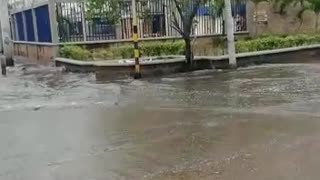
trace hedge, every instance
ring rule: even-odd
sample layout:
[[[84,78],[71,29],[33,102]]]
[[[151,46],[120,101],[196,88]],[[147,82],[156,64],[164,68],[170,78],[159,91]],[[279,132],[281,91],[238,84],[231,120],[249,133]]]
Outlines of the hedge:
[[[61,48],[60,49],[60,54],[62,57],[69,58],[77,60],[87,60],[91,58],[92,57],[90,51],[86,50],[86,49],[79,46],[65,46]]]
[[[60,49],[60,55],[63,57],[79,60],[106,60],[124,58],[124,59],[129,58],[134,58],[134,51],[133,46],[125,45],[121,45],[123,46],[109,48],[107,49],[102,48],[96,49],[90,51],[83,47],[77,46],[65,46]],[[176,41],[174,42],[149,42],[141,43],[140,48],[141,56],[152,56],[173,55],[184,55],[184,49],[185,45],[184,45],[183,41]]]
[[[304,34],[300,35],[296,35],[282,36],[271,35],[267,36],[265,35],[262,37],[256,39],[248,40],[241,40],[236,43],[236,49],[238,53],[247,52],[252,52],[256,51],[269,50],[283,48],[293,47],[306,45],[310,45],[320,43],[320,35],[309,35]]]
[[[236,42],[236,49],[237,53],[250,52],[283,48],[293,47],[298,46],[315,44],[320,43],[320,35],[312,35],[302,34],[300,35],[291,35],[287,36],[275,35],[264,35],[255,39],[246,39],[240,40]],[[118,47],[114,47],[106,49],[102,48],[99,49],[89,50],[83,47],[77,46],[65,46],[60,49],[61,56],[68,58],[79,60],[101,60],[122,59],[133,58],[133,45],[122,45]],[[165,42],[159,42],[144,42],[140,44],[141,56],[151,56],[174,55],[183,55],[185,46],[183,41]]]

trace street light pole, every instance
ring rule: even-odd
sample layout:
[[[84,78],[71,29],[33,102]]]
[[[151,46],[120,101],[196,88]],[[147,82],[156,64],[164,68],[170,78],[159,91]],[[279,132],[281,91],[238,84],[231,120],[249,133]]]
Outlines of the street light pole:
[[[132,22],[133,28],[133,37],[134,49],[135,67],[135,71],[134,78],[137,79],[141,78],[140,64],[139,60],[140,56],[139,45],[138,26],[138,21],[136,7],[136,0],[132,0],[132,8],[133,24]]]
[[[236,68],[237,66],[236,56],[235,49],[234,32],[234,21],[232,15],[231,3],[230,0],[224,0],[225,4],[225,19],[226,23],[227,39],[228,50],[229,62],[229,66],[232,68]]]

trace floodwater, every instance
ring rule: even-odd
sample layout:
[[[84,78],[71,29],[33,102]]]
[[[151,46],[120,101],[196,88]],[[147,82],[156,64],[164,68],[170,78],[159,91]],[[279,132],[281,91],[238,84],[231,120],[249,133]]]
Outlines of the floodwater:
[[[142,179],[153,180],[187,180],[202,179],[213,180],[314,180],[320,178],[320,64],[286,64],[284,65],[270,65],[241,68],[236,71],[201,71],[158,78],[141,80],[97,81],[93,74],[78,74],[64,73],[55,68],[35,66],[18,66],[9,69],[7,78],[0,77],[0,180],[138,180]]]

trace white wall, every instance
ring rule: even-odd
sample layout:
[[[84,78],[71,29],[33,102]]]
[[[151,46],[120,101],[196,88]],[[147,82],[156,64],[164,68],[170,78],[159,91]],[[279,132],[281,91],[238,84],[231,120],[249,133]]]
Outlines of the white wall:
[[[43,2],[47,2],[50,0],[9,0],[9,5],[13,10],[16,9],[26,8],[30,7],[34,4],[40,3]]]

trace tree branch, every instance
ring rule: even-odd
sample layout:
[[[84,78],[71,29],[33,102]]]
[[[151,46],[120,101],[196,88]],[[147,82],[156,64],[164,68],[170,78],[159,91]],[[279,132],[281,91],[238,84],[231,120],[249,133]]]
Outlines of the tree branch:
[[[186,34],[185,33],[183,29],[180,25],[178,21],[177,17],[174,11],[172,12],[173,18],[172,24],[173,23],[172,27],[183,37],[185,37]],[[184,16],[183,15],[182,9],[179,2],[177,1],[179,0],[173,0],[176,8],[182,21],[182,23],[184,23],[183,20]]]
[[[182,9],[179,4],[181,4],[177,1],[179,0],[173,0],[176,7],[181,18],[182,16],[183,18],[183,14]]]
[[[173,28],[179,32],[184,38],[190,38],[191,32],[192,34],[192,29],[193,21],[197,13],[199,8],[202,4],[204,5],[209,0],[173,0],[173,1],[175,4],[176,9],[182,21],[182,25],[179,24],[176,14],[173,11],[172,13],[174,17],[173,20]]]
[[[172,27],[182,36],[183,36],[184,38],[185,34],[180,26],[180,25],[174,12],[172,12],[173,18],[171,26]]]

